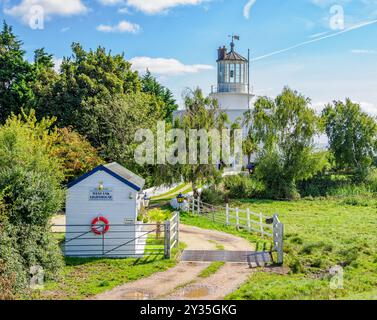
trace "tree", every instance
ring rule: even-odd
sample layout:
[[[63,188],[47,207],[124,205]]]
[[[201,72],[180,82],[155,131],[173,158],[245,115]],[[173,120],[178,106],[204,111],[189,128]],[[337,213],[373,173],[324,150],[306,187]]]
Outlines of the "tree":
[[[272,197],[279,198],[292,198],[297,196],[296,183],[309,178],[314,174],[321,170],[321,165],[324,161],[319,161],[317,156],[313,153],[314,143],[314,137],[318,130],[318,120],[314,112],[309,106],[310,100],[297,92],[286,87],[280,95],[274,100],[264,97],[259,98],[255,104],[255,108],[252,115],[256,142],[263,144],[263,149],[259,152],[258,159],[258,165],[256,171],[257,175],[264,183],[266,189]]]
[[[83,113],[90,112],[90,108],[110,99],[115,96],[132,94],[140,91],[141,85],[138,77],[138,73],[131,70],[131,64],[125,60],[123,55],[113,55],[102,47],[86,52],[79,43],[74,43],[72,46],[73,53],[71,57],[64,59],[61,68],[61,75],[54,88],[53,96],[47,109],[49,113],[47,115],[53,115],[58,118],[58,122],[61,127],[68,126],[72,126],[82,134],[82,118]]]
[[[340,101],[334,101],[333,105],[329,105],[323,110],[322,117],[329,140],[330,148],[335,158],[338,169],[356,173],[358,178],[363,179],[366,177],[376,155],[377,139],[377,125],[375,119],[362,111],[359,104],[353,103],[350,99],[346,99],[345,103]]]
[[[256,153],[259,149],[259,147],[255,140],[255,138],[249,133],[243,142],[243,152],[248,158],[248,164],[252,163],[251,162],[252,155]]]
[[[103,159],[107,161],[116,161],[137,173],[144,175],[146,174],[145,168],[137,165],[134,160],[134,152],[137,145],[134,141],[136,131],[139,129],[150,129],[156,132],[157,122],[161,117],[163,111],[161,101],[150,95],[143,93],[133,93],[126,95],[119,95],[90,107],[82,116],[82,124],[81,131],[89,140],[93,146],[99,149]]]
[[[209,133],[212,129],[216,129],[220,134],[226,127],[226,123],[229,122],[226,114],[221,111],[216,100],[209,97],[204,97],[203,93],[199,88],[195,90],[187,92],[185,98],[185,103],[186,111],[181,118],[176,119],[173,127],[184,130],[186,138],[186,146],[189,146],[190,130],[205,130]],[[209,152],[208,157],[208,164],[201,163],[200,152],[197,152],[196,163],[190,163],[187,158],[187,164],[179,164],[175,167],[178,167],[181,175],[185,181],[192,183],[193,192],[195,197],[199,196],[198,190],[199,184],[203,182],[213,182],[219,179],[221,175],[221,173],[216,164],[213,164],[214,160],[221,161],[221,154],[218,160],[213,158],[214,155]],[[211,150],[211,146],[214,142],[213,137],[209,136],[209,151]],[[197,150],[200,150],[199,138],[197,141]]]
[[[34,81],[34,75],[32,66],[24,58],[25,53],[21,48],[22,44],[13,33],[12,27],[8,26],[4,21],[2,30],[0,33],[0,122],[4,123],[8,116],[13,112],[18,113],[22,107],[27,107],[34,97],[33,92],[29,84]]]
[[[104,162],[99,156],[96,149],[82,136],[71,128],[56,128],[56,133],[53,145],[51,156],[60,160],[63,166],[65,177],[65,181],[66,183],[88,172]]]
[[[44,48],[40,49],[37,49],[34,53],[33,71],[35,75],[34,80],[30,85],[34,95],[33,100],[29,102],[30,107],[35,110],[38,118],[42,118],[47,115],[55,116],[49,112],[51,101],[54,101],[54,88],[56,84],[59,79],[59,74],[55,71],[54,66],[53,56],[45,52]],[[19,111],[15,113],[19,113]]]
[[[178,109],[178,105],[177,105],[172,93],[168,88],[166,88],[159,83],[158,82],[155,77],[154,78],[148,69],[145,75],[141,78],[142,90],[143,92],[148,93],[154,96],[159,98],[164,104],[164,113],[163,118],[167,121],[172,122],[173,118],[173,112]]]

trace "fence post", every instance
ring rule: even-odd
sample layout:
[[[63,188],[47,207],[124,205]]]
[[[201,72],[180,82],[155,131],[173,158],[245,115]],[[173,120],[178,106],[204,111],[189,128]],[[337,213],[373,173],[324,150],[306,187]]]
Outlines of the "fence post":
[[[237,206],[236,211],[236,226],[238,230],[239,228],[240,223],[238,222],[240,222],[239,219],[239,209]]]
[[[200,214],[201,211],[200,210],[200,201],[198,197],[197,202],[197,212],[199,216]]]
[[[105,256],[105,233],[102,233],[102,256]]]
[[[195,212],[195,199],[196,198],[192,197],[192,213],[194,216]]]
[[[284,234],[284,226],[280,221],[277,214],[275,214],[273,218],[273,232],[274,250],[277,251],[278,258],[277,261],[278,264],[282,265],[284,261],[283,247],[284,243],[283,244]]]
[[[260,213],[259,217],[260,225],[260,231],[262,236],[264,236],[263,220],[263,216],[261,212]]]
[[[251,209],[247,208],[247,223],[248,231],[251,232],[251,225],[250,214],[250,210]]]
[[[164,252],[165,250],[164,258],[166,259],[170,259],[171,257],[171,251],[170,234],[170,221],[165,221],[164,228],[165,228],[164,232],[165,230],[164,236],[165,234],[164,241]]]
[[[176,214],[175,224],[176,223],[176,246],[178,249],[179,245],[179,231],[180,219],[180,215],[178,211]]]
[[[230,224],[229,213],[229,205],[227,202],[226,207],[226,223],[229,227]]]

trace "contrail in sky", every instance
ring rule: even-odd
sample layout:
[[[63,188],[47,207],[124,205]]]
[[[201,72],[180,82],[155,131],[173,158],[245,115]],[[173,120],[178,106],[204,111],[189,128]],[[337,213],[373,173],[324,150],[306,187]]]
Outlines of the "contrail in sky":
[[[310,40],[303,42],[287,48],[269,53],[255,58],[250,60],[253,62],[265,59],[266,58],[282,53],[301,47],[306,45],[326,39],[336,37],[342,34],[355,30],[371,25],[376,24],[377,22],[377,18],[376,20],[372,20],[367,22],[364,22],[335,33],[325,36]]]

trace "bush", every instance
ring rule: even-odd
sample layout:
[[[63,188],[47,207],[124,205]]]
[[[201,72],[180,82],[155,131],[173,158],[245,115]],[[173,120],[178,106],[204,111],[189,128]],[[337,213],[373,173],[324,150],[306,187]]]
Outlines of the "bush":
[[[1,281],[3,286],[14,295],[26,288],[29,282],[30,266],[42,266],[47,279],[55,278],[62,264],[62,258],[58,244],[54,241],[49,228],[49,223],[52,215],[60,211],[64,194],[60,187],[64,177],[59,161],[51,156],[52,147],[54,139],[54,133],[49,130],[53,121],[45,119],[38,123],[33,113],[28,116],[14,116],[8,119],[5,125],[0,128],[0,195],[3,204],[0,216],[0,259],[2,266],[0,278],[14,279],[14,283]]]
[[[325,174],[323,175],[318,175],[310,179],[302,181],[297,184],[298,190],[302,197],[315,197],[335,195],[340,191],[338,190],[351,185],[352,181],[351,177],[346,175]]]
[[[368,187],[371,192],[376,193],[377,193],[377,169],[375,168],[372,169],[366,179],[365,183]]]
[[[225,193],[220,190],[213,188],[208,188],[203,190],[201,196],[201,200],[205,203],[216,205],[223,205],[225,201]]]
[[[23,264],[23,260],[17,249],[17,240],[11,233],[8,226],[1,225],[0,230],[0,300],[8,300],[14,298],[15,294],[19,292],[27,286],[28,280],[27,278],[28,274]]]
[[[262,183],[253,178],[246,176],[237,175],[233,176],[228,176],[224,178],[224,187],[230,199],[254,198],[259,198],[263,197],[265,191]]]

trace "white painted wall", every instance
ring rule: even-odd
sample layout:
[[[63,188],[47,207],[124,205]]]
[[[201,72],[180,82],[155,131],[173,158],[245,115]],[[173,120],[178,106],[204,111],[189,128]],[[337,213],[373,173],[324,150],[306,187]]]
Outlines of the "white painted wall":
[[[83,256],[91,255],[96,256],[102,254],[102,236],[94,235],[91,231],[91,223],[97,216],[102,216],[109,220],[109,224],[122,225],[118,227],[113,226],[109,232],[105,235],[105,251],[109,250],[126,242],[128,240],[118,238],[125,238],[134,239],[136,234],[135,226],[125,226],[126,221],[136,224],[137,218],[137,196],[138,192],[107,173],[103,171],[98,171],[92,175],[69,189],[67,193],[66,206],[66,216],[67,232],[66,237],[67,241],[76,237],[85,232],[90,232],[85,236],[80,237],[86,240],[75,240],[71,241],[66,244],[66,255],[77,255],[76,250],[81,250]],[[90,201],[89,196],[92,189],[97,189],[101,181],[105,188],[112,189],[113,201]],[[112,255],[121,256],[133,255],[135,251],[135,242],[112,252]],[[122,233],[112,233],[115,231],[122,231]],[[132,199],[129,198],[132,193]],[[78,247],[71,247],[73,245]]]
[[[219,105],[222,109],[229,110],[243,110],[247,111],[248,109],[252,107],[252,102],[253,96],[252,94],[248,95],[249,94],[245,93],[223,93],[219,92],[221,93],[212,93],[210,96],[218,101]],[[249,102],[248,100],[248,96],[249,96]]]

